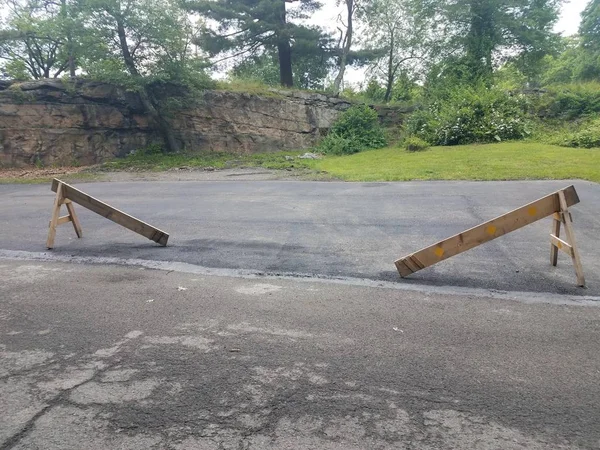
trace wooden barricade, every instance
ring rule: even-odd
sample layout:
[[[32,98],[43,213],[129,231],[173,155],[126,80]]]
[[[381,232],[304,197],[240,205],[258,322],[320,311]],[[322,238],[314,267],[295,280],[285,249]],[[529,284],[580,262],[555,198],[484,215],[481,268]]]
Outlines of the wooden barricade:
[[[165,247],[170,235],[93,197],[55,178],[52,184],[52,191],[56,193],[51,220],[50,219],[49,230],[46,244],[48,249],[53,249],[57,226],[66,223],[71,222],[78,238],[82,238],[82,229],[74,208],[74,203],[82,206],[120,225],[145,237]],[[67,207],[67,215],[60,217],[60,211],[63,204]]]
[[[570,186],[508,213],[432,245],[395,261],[396,267],[401,277],[405,277],[413,273],[499,237],[544,218],[553,215],[553,222],[550,237],[551,250],[550,259],[552,265],[557,266],[558,250],[562,251],[571,256],[574,265],[578,286],[585,286],[585,281],[579,253],[576,245],[572,222],[572,217],[568,209],[580,201],[574,186]],[[561,223],[564,227],[565,233],[565,240],[560,238]]]

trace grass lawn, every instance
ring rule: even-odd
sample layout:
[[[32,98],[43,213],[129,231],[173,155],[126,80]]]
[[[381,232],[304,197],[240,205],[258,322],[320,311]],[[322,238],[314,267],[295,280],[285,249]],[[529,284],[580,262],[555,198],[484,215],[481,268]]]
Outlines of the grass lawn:
[[[62,177],[67,181],[70,177],[93,180],[103,172],[118,171],[164,171],[176,168],[212,168],[216,169],[254,167],[300,171],[305,174],[304,179],[315,179],[319,180],[335,178],[351,181],[461,180],[573,179],[582,179],[600,182],[600,148],[590,149],[575,149],[534,142],[506,142],[492,144],[443,147],[434,147],[424,151],[411,153],[399,148],[389,148],[367,151],[347,156],[327,156],[319,160],[297,158],[304,150],[269,153],[235,155],[223,153],[155,155],[139,154],[105,163],[100,166]],[[15,179],[9,174],[3,176],[0,170],[0,183],[13,182],[43,182],[53,177],[40,175],[40,179]]]
[[[442,147],[434,147],[421,152],[410,153],[398,148],[388,148],[368,151],[348,156],[330,157],[314,162],[313,167],[326,172],[335,177],[349,181],[395,181],[418,180],[508,180],[531,179],[582,179],[600,182],[600,148],[590,149],[578,149],[531,142],[505,142],[503,143]]]

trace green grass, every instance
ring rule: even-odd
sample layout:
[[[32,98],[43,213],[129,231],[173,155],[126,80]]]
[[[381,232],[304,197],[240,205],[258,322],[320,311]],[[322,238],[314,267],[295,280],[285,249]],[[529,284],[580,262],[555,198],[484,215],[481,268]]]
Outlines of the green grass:
[[[328,156],[320,160],[297,159],[304,150],[268,153],[237,155],[222,153],[188,154],[165,155],[161,154],[140,154],[108,162],[90,172],[84,172],[61,177],[67,179],[94,178],[104,171],[151,171],[158,172],[178,168],[204,168],[211,167],[215,169],[258,167],[269,169],[292,170],[303,171],[306,179],[328,179],[335,178],[350,181],[462,180],[575,179],[584,179],[600,183],[600,148],[590,149],[568,148],[543,143],[529,142],[505,142],[495,144],[435,147],[419,152],[410,152],[397,148],[389,148],[367,151],[347,156]],[[2,179],[2,183],[28,183],[45,182],[45,179]]]
[[[526,142],[505,142],[494,144],[457,146],[447,147],[434,147],[424,151],[411,153],[399,148],[389,148],[367,151],[349,156],[329,157],[323,160],[315,161],[314,167],[338,178],[349,181],[396,181],[419,180],[509,180],[532,179],[582,179],[600,182],[600,148],[592,149],[565,148],[542,143]]]
[[[254,167],[261,167],[267,169],[311,169],[314,165],[314,161],[295,158],[306,152],[301,150],[293,152],[289,151],[282,152],[251,154],[232,154],[224,153],[178,154],[168,155],[162,154],[139,154],[105,163],[100,168],[94,170],[107,171],[132,170],[163,171],[176,168],[205,168],[210,167],[217,169]]]

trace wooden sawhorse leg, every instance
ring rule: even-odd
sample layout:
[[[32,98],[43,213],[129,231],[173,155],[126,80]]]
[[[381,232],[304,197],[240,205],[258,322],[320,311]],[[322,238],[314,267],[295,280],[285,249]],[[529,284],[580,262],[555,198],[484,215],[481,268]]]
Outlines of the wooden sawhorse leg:
[[[78,238],[83,237],[81,225],[75,211],[73,203],[68,199],[64,198],[62,190],[62,184],[59,184],[53,206],[52,216],[49,224],[49,228],[46,246],[51,250],[54,246],[54,242],[56,234],[56,230],[57,226],[68,222],[72,223],[76,234]],[[61,217],[60,214],[61,207],[64,203],[67,209],[67,215]]]
[[[551,247],[550,260],[552,265],[556,267],[558,260],[558,251],[560,250],[571,256],[576,274],[578,286],[585,287],[585,280],[578,248],[576,244],[571,213],[569,212],[566,200],[563,192],[559,190],[558,194],[560,211],[553,215],[553,222],[550,236],[551,242]],[[561,223],[564,227],[566,241],[560,238]]]

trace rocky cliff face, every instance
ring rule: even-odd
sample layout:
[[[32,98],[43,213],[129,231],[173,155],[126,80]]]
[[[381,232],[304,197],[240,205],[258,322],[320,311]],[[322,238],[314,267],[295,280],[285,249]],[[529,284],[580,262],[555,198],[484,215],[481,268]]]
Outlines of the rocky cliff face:
[[[80,81],[74,86],[54,80],[13,84],[0,82],[0,166],[17,166],[41,163],[45,165],[86,164],[98,163],[116,156],[123,156],[132,151],[160,141],[160,137],[145,115],[136,95],[113,86],[101,83]],[[254,152],[306,148],[314,145],[333,123],[340,112],[351,106],[349,102],[319,94],[275,90],[267,95],[255,95],[225,91],[207,91],[195,107],[181,110],[173,114],[170,120],[178,138],[187,151],[200,151]],[[380,108],[379,112],[383,122],[399,122],[402,115],[390,108]]]

